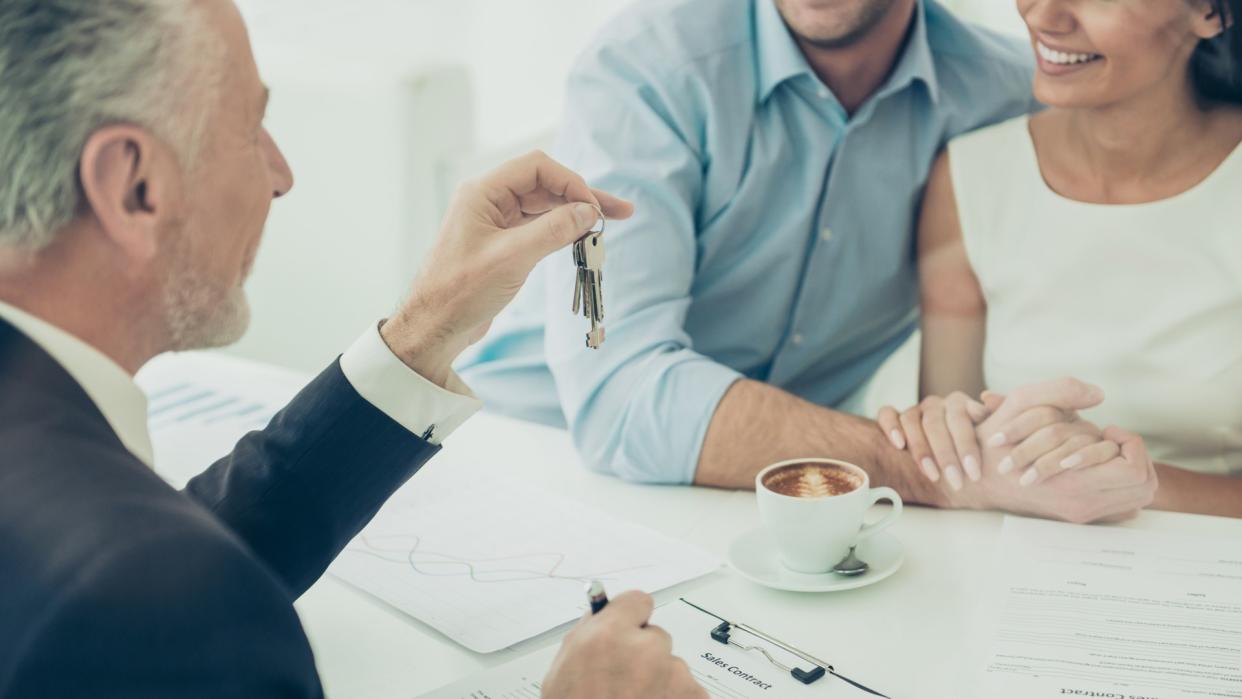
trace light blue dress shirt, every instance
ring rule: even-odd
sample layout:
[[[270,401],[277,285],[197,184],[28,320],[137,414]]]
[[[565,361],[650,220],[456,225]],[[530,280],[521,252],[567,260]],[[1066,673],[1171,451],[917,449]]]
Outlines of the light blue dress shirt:
[[[812,71],[771,0],[663,0],[640,3],[608,24],[571,73],[560,139],[553,155],[598,187],[636,202],[635,218],[607,226],[604,283],[606,342],[598,352],[585,348],[586,319],[570,314],[575,268],[567,251],[539,266],[526,289],[459,368],[463,377],[494,411],[567,427],[588,466],[639,482],[691,483],[707,428],[724,393],[740,377],[766,382],[821,405],[836,406],[863,384],[916,327],[918,298],[914,225],[929,166],[945,142],[958,134],[1033,110],[1031,49],[1022,43],[966,25],[932,0],[921,3],[905,49],[884,85],[851,116]]]

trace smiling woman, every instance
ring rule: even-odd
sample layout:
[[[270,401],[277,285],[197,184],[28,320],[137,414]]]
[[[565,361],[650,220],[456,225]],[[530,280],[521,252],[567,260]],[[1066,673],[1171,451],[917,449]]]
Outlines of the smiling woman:
[[[1015,510],[1044,497],[1073,502],[1081,521],[1122,518],[1145,506],[1242,517],[1242,325],[1242,245],[1240,241],[1242,161],[1242,0],[1017,0],[1038,62],[1033,92],[1050,109],[955,139],[930,175],[919,234],[923,319],[923,403],[900,414],[887,408],[880,420],[897,445],[904,441],[930,480],[947,482],[968,503],[984,490],[992,501],[1008,499]],[[1017,397],[992,421],[967,399],[985,389]],[[1092,391],[1079,382],[1042,383],[1067,375],[1095,385]],[[979,484],[964,488],[960,467]],[[1032,410],[1014,421],[1015,404]]]
[[[1237,103],[1242,99],[1238,31],[1232,21],[1242,0],[1138,0],[1122,3],[1105,0],[1018,0],[1018,9],[1026,20],[1040,69],[1035,82],[1035,95],[1044,103],[1055,106],[1113,104],[1157,83],[1171,88],[1189,83],[1201,100]]]

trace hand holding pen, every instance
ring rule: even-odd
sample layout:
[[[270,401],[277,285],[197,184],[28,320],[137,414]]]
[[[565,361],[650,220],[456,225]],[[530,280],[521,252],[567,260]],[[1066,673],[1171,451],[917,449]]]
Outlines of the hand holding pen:
[[[569,632],[543,684],[542,695],[545,699],[706,699],[709,695],[695,681],[684,661],[672,655],[672,641],[667,632],[656,626],[648,625],[654,606],[652,598],[645,593],[634,591],[624,593],[610,601],[602,585],[596,581],[588,587],[589,609],[580,622]]]
[[[609,602],[606,591],[602,583],[597,580],[592,580],[587,587],[587,593],[591,614],[593,615],[597,614],[605,608]]]

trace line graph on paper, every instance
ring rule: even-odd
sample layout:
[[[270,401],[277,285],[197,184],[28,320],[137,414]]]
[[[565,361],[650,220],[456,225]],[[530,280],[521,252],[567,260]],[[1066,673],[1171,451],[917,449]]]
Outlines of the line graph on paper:
[[[244,434],[264,427],[307,381],[308,377],[290,371],[211,353],[189,353],[163,356],[152,361],[135,378],[148,398],[148,423],[154,448],[157,473],[179,488],[217,459],[229,453]]]
[[[427,468],[401,490],[329,568],[331,573],[427,624],[473,651],[485,653],[503,649],[580,617],[585,608],[584,583],[592,579],[602,579],[611,590],[641,589],[652,592],[704,575],[718,568],[720,561],[698,549],[517,482],[472,476],[465,464],[443,464],[452,468]]]
[[[148,417],[150,430],[153,434],[185,424],[201,426],[213,426],[227,424],[237,430],[261,429],[282,406],[253,399],[194,382],[184,381],[157,389],[148,396]]]
[[[474,583],[485,584],[540,580],[557,580],[581,584],[595,579],[604,582],[615,581],[620,574],[655,566],[650,564],[571,575],[561,571],[570,555],[564,552],[534,552],[488,559],[468,560],[450,554],[426,550],[421,536],[393,535],[369,538],[364,532],[358,539],[361,545],[351,550],[402,566],[407,566],[416,574],[433,577],[463,577]]]

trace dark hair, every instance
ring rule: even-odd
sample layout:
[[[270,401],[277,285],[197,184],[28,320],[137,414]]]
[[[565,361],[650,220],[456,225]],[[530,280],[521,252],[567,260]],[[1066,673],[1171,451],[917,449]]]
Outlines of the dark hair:
[[[1191,65],[1192,80],[1198,95],[1204,101],[1242,105],[1242,29],[1239,25],[1242,20],[1242,0],[1209,0],[1214,12],[1222,23],[1223,31],[1217,37],[1201,41],[1192,58]]]

